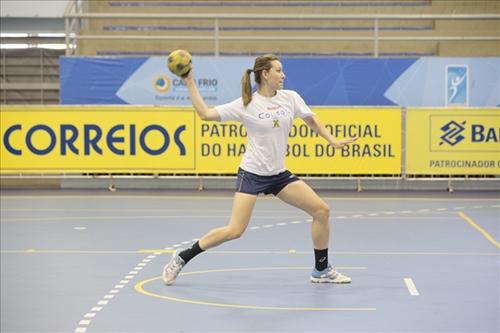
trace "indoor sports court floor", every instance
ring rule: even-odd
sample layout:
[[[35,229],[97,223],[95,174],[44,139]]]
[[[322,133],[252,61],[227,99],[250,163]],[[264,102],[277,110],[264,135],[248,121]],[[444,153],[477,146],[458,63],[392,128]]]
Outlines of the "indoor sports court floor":
[[[262,197],[257,203],[250,226],[242,238],[208,251],[191,261],[173,286],[164,286],[160,278],[161,270],[175,248],[187,246],[211,228],[224,224],[229,218],[232,194],[228,192],[116,191],[16,191],[1,192],[1,332],[10,332],[353,332],[499,332],[499,283],[500,197],[498,192],[451,193],[391,192],[320,192],[332,209],[333,237],[330,258],[338,269],[354,279],[351,285],[311,284],[308,279],[313,263],[309,216],[271,197]]]

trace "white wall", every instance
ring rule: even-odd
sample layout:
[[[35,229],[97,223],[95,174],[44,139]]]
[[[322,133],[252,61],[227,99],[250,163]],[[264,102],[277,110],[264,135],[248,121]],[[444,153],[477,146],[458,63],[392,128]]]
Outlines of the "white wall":
[[[63,17],[64,11],[69,0],[56,0],[52,1],[42,0],[35,1],[15,0],[0,0],[0,17],[29,17],[52,18],[58,18]]]

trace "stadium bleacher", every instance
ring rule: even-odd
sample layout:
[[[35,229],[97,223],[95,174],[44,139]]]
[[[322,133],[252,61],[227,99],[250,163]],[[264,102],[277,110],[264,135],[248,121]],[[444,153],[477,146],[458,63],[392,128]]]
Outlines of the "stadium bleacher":
[[[19,50],[1,50],[0,63],[0,76],[2,81],[0,96],[0,104],[59,104],[59,57],[64,54],[64,50],[30,49],[23,49]]]
[[[211,39],[187,40],[152,40],[153,36],[198,36],[209,38],[217,33],[220,39],[217,52],[221,55],[251,55],[272,52],[282,55],[337,56],[374,56],[373,42],[365,40],[354,40],[361,37],[372,38],[374,33],[374,20],[292,19],[288,18],[268,19],[218,19],[216,33],[213,19],[116,19],[88,19],[85,30],[81,31],[82,36],[108,35],[115,36],[144,36],[149,39],[142,40],[135,38],[124,43],[120,40],[79,40],[79,55],[151,55],[168,54],[168,50],[179,48],[189,49],[195,54],[215,54],[214,43]],[[267,14],[284,15],[333,14],[453,14],[493,13],[498,10],[498,5],[490,1],[476,1],[473,6],[467,1],[421,1],[184,1],[102,1],[89,3],[88,12],[106,14],[119,13],[156,14],[160,13],[179,14]],[[452,21],[446,20],[379,20],[378,37],[427,37],[431,39],[440,36],[456,37],[476,35],[495,36],[499,29],[497,20]],[[498,41],[463,41],[458,49],[452,45],[457,41],[422,40],[414,41],[380,40],[378,56],[493,56],[498,54]],[[304,37],[304,40],[260,40],[256,50],[255,41],[247,42],[244,37],[271,36],[277,37]],[[307,40],[307,36],[348,38],[345,40]],[[225,40],[224,37],[243,36],[241,40]]]

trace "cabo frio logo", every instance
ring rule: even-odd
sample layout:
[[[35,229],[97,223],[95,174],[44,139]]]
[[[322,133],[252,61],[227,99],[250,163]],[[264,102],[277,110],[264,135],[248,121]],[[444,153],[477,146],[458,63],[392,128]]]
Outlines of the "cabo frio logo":
[[[153,79],[152,83],[153,87],[157,92],[161,93],[165,93],[169,91],[171,84],[170,79],[165,75],[158,75]]]

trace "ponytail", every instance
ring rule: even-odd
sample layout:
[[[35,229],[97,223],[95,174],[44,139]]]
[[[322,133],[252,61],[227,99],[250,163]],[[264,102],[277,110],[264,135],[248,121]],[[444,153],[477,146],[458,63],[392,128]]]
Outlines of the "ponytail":
[[[250,73],[254,70],[250,69],[246,69],[243,76],[241,81],[242,85],[242,95],[243,103],[245,107],[251,102],[252,98],[252,90],[251,86]]]
[[[260,56],[255,59],[255,63],[253,69],[246,69],[242,78],[242,95],[243,103],[245,107],[251,102],[252,98],[252,90],[250,77],[250,73],[253,72],[254,74],[255,81],[259,86],[261,83],[261,77],[262,71],[266,70],[270,70],[272,66],[271,62],[275,60],[279,60],[279,58],[272,54],[265,54],[267,55]]]

